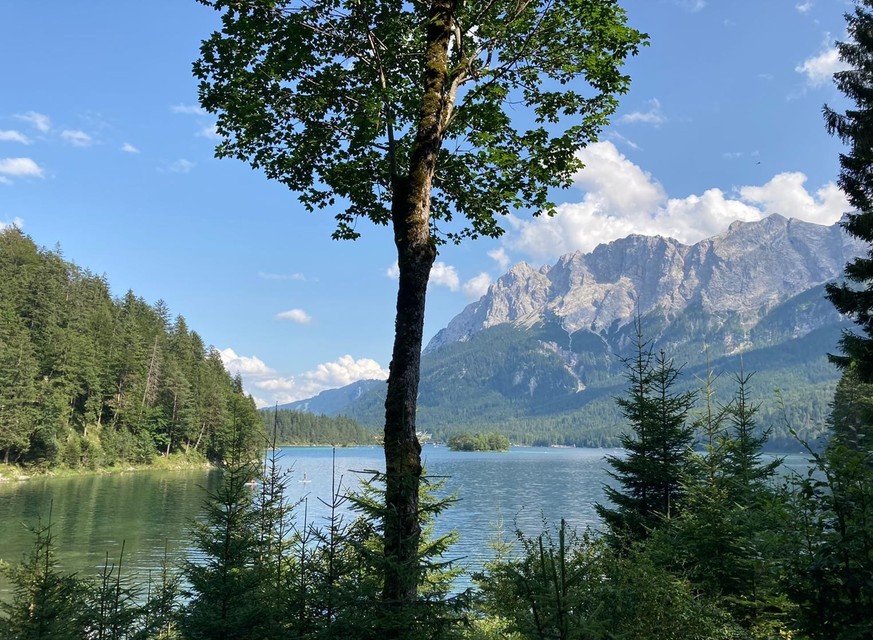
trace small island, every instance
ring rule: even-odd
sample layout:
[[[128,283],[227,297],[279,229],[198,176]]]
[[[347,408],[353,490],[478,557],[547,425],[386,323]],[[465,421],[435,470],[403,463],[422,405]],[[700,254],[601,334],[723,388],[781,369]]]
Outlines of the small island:
[[[447,446],[454,451],[508,451],[510,444],[509,439],[505,435],[498,433],[491,432],[487,433],[474,433],[476,434],[464,433],[456,434],[450,437],[447,442]]]

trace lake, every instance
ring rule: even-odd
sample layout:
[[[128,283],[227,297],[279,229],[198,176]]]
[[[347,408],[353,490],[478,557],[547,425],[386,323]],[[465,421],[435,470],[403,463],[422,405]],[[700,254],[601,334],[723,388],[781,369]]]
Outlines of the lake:
[[[58,556],[64,569],[85,576],[96,575],[106,559],[117,564],[124,543],[123,569],[144,579],[158,567],[165,554],[173,564],[192,556],[188,534],[191,522],[201,514],[206,491],[216,487],[221,475],[215,471],[141,472],[61,478],[36,478],[26,482],[0,484],[0,558],[16,563],[30,550],[33,537],[27,528],[51,517]],[[599,524],[594,505],[603,500],[603,484],[609,480],[604,455],[621,454],[620,450],[576,448],[513,448],[508,452],[453,452],[444,447],[426,445],[422,452],[428,476],[446,478],[446,492],[456,494],[459,500],[436,521],[437,534],[457,530],[461,536],[451,555],[475,571],[488,557],[500,520],[507,535],[517,526],[530,535],[540,532],[544,519],[555,524],[562,518],[578,529]],[[298,510],[298,523],[302,521],[304,505],[308,522],[323,522],[328,510],[322,502],[331,499],[333,451],[328,447],[281,448],[281,465],[293,471],[288,486],[291,501],[303,500]],[[345,488],[355,488],[360,480],[357,471],[384,470],[383,451],[377,447],[336,448],[336,475]],[[0,599],[9,599],[9,583],[0,575]],[[805,465],[803,457],[794,455],[787,460],[789,466]]]

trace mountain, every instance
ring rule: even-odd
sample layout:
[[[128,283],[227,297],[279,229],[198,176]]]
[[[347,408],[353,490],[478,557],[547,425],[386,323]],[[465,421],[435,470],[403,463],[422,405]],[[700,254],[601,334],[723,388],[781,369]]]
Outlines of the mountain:
[[[683,386],[694,389],[708,366],[724,376],[718,381],[718,399],[725,403],[733,391],[732,375],[741,370],[754,371],[752,391],[762,404],[761,424],[772,427],[776,442],[788,442],[788,424],[814,438],[827,411],[838,373],[826,360],[826,352],[835,350],[841,330],[849,326],[824,298],[823,284],[840,277],[846,263],[866,248],[846,235],[838,225],[823,226],[774,215],[756,222],[735,222],[724,233],[689,246],[669,238],[634,235],[599,246],[586,255],[579,252],[563,256],[554,264],[537,269],[520,262],[494,283],[480,300],[468,306],[431,340],[423,354],[418,425],[440,436],[475,427],[503,430],[517,441],[612,445],[623,427],[613,399],[625,389],[622,357],[635,340],[634,318],[639,314],[645,337],[684,366]],[[382,389],[372,389],[338,410],[372,426],[381,422]]]
[[[369,391],[380,385],[384,385],[384,381],[371,379],[357,381],[349,385],[336,389],[325,390],[311,398],[280,405],[275,408],[285,409],[316,414],[335,415],[342,413],[345,408]],[[275,407],[267,407],[262,411],[272,411]]]
[[[746,328],[752,328],[767,309],[820,284],[839,277],[847,261],[864,250],[862,244],[849,238],[837,224],[828,227],[785,218],[774,214],[758,222],[734,222],[725,233],[689,246],[669,238],[634,235],[599,246],[589,254],[576,253],[565,255],[554,265],[537,269],[520,262],[498,280],[478,302],[469,305],[432,339],[423,353],[431,353],[452,342],[468,340],[475,332],[504,323],[533,324],[553,316],[570,333],[584,329],[601,335],[615,323],[627,324],[638,310],[642,317],[659,312],[671,320],[696,307],[716,322],[720,316],[738,314]]]

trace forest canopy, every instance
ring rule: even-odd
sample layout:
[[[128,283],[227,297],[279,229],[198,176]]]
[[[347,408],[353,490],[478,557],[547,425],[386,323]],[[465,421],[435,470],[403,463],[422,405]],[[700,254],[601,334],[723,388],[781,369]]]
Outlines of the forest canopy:
[[[246,449],[263,445],[263,427],[252,400],[244,394],[241,381],[225,371],[219,352],[188,327],[182,315],[173,318],[163,300],[151,305],[130,291],[120,298],[113,298],[106,279],[65,260],[59,250],[43,250],[17,228],[0,231],[0,461],[29,465],[95,468],[120,464],[140,464],[177,452],[199,455],[220,462],[235,441]]]

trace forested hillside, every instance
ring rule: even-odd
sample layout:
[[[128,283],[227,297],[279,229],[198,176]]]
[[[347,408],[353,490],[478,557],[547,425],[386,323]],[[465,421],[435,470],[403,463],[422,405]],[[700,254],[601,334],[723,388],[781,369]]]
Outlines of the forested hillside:
[[[120,300],[112,297],[106,279],[64,260],[60,252],[40,249],[18,229],[10,228],[0,233],[0,461],[40,466],[94,467],[146,462],[178,451],[220,461],[237,436],[245,447],[263,444],[261,421],[250,398],[244,395],[240,381],[227,374],[217,350],[206,346],[180,315],[173,319],[162,300],[152,306],[129,290]]]
[[[294,410],[282,409],[275,411],[263,411],[262,416],[267,432],[272,434],[275,427],[275,441],[277,445],[364,445],[377,443],[376,432],[365,429],[352,419],[344,416],[332,417]]]

